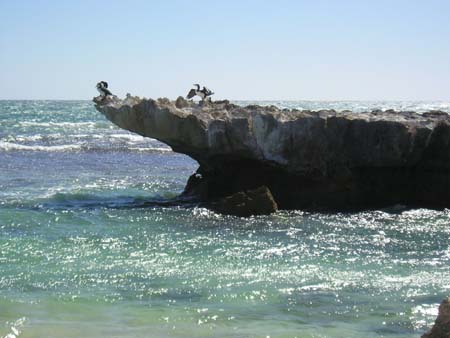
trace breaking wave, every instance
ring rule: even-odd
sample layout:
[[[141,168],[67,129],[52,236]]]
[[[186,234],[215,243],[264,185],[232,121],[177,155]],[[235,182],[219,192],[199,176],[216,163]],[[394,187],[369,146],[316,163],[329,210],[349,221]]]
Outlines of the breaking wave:
[[[81,145],[61,145],[47,146],[33,145],[33,146],[14,143],[2,141],[0,141],[0,149],[6,151],[22,150],[23,151],[38,151],[57,152],[72,151],[76,151],[81,149]]]
[[[46,152],[112,152],[116,151],[135,152],[167,153],[173,152],[167,147],[151,146],[139,146],[131,147],[126,144],[109,145],[81,144],[44,145],[33,145],[21,144],[12,142],[0,141],[0,151],[23,151]]]

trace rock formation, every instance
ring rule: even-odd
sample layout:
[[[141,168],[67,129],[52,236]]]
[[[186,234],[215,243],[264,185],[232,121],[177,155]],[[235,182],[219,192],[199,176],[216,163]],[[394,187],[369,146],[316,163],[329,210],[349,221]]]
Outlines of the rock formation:
[[[450,338],[450,297],[445,299],[444,299],[439,308],[439,313],[434,325],[431,330],[422,336],[422,338]]]
[[[139,98],[128,95],[123,101],[115,98],[96,102],[96,108],[116,125],[141,135],[157,139],[169,145],[174,151],[188,155],[199,163],[198,172],[188,180],[183,196],[203,202],[213,202],[242,191],[250,190],[263,186],[267,186],[280,209],[325,209],[344,210],[382,207],[397,204],[437,208],[450,206],[450,118],[447,113],[435,111],[419,114],[412,112],[376,111],[363,113],[341,112],[331,110],[315,111],[283,110],[273,106],[264,107],[255,105],[243,107],[225,101],[207,102],[201,105],[179,98],[175,102],[164,98],[156,100]]]
[[[229,214],[244,217],[248,217],[252,215],[268,215],[278,210],[278,207],[269,189],[265,186],[260,187],[252,190],[238,192],[229,196],[222,198],[215,202],[210,203],[210,207],[215,211],[225,214]]]

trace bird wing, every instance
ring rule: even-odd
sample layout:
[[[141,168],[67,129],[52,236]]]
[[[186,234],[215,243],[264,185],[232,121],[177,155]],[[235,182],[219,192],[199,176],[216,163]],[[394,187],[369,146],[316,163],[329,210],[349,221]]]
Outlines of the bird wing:
[[[187,95],[187,99],[191,99],[192,98],[196,95],[196,91],[195,89],[191,89],[188,93]]]

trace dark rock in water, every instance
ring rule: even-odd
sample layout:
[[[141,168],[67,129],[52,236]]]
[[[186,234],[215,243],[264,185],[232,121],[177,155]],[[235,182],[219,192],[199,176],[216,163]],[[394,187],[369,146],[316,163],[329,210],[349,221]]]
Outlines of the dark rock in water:
[[[233,215],[241,217],[248,217],[252,215],[267,215],[277,211],[278,207],[269,189],[265,186],[261,186],[261,187],[251,190],[239,192],[226,197],[222,198],[215,202],[210,204],[209,207],[213,210],[220,213],[225,214]]]
[[[450,297],[443,300],[439,308],[439,313],[434,325],[431,330],[422,336],[422,338],[450,338]]]
[[[422,114],[411,112],[380,111],[363,113],[339,112],[331,110],[314,111],[282,110],[274,106],[266,107],[255,105],[240,107],[227,101],[205,102],[201,105],[179,98],[174,102],[165,98],[156,100],[128,97],[124,100],[109,100],[96,105],[97,109],[118,126],[145,136],[157,139],[167,144],[176,152],[185,154],[196,160],[200,165],[196,177],[189,180],[183,195],[207,203],[241,192],[264,186],[268,187],[280,209],[346,210],[384,207],[398,204],[433,208],[450,207],[450,118],[448,114],[434,111]]]

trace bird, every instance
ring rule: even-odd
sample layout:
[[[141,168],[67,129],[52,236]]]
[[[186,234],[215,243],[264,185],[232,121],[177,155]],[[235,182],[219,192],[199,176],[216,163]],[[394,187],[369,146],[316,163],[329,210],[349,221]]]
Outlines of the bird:
[[[97,83],[96,87],[102,97],[105,98],[108,96],[113,96],[113,95],[108,89],[108,83],[104,81],[99,81],[101,82]]]
[[[204,86],[200,91],[200,85],[198,84],[194,84],[194,85],[196,88],[191,89],[187,95],[187,99],[190,99],[194,97],[195,96],[199,96],[201,99],[203,101],[214,94],[214,92],[213,92],[206,87]]]

